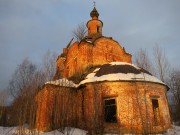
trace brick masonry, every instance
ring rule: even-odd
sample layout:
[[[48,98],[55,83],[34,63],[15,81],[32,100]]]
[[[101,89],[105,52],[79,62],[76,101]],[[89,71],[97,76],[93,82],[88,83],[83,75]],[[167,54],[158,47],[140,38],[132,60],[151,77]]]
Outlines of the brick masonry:
[[[89,134],[96,134],[105,132],[126,133],[160,133],[165,131],[171,126],[171,121],[166,94],[167,89],[166,85],[150,82],[126,81],[106,81],[100,82],[88,83],[85,85],[75,88],[64,87],[55,85],[45,84],[36,97],[37,104],[36,119],[36,126],[38,130],[44,131],[48,131],[50,130],[68,126],[81,128],[89,131]],[[99,15],[95,8],[91,13],[92,20],[88,21],[87,25],[88,29],[88,36],[80,42],[75,42],[68,48],[64,48],[63,53],[57,58],[57,70],[54,79],[69,78],[78,74],[80,75],[84,74],[89,67],[100,66],[112,62],[124,62],[131,63],[131,54],[127,53],[123,47],[116,41],[111,38],[102,36],[102,29],[103,23],[98,18]],[[116,103],[116,113],[117,123],[106,123],[104,120],[104,98],[111,97],[115,99]],[[160,114],[159,116],[160,122],[157,126],[154,121],[154,114],[152,106],[152,99],[155,98],[158,102],[158,107]]]

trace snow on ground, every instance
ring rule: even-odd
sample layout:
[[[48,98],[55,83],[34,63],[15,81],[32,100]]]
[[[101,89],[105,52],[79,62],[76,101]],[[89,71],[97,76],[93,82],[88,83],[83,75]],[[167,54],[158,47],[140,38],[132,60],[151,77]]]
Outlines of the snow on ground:
[[[169,129],[168,129],[167,133],[162,134],[164,135],[180,135],[180,126],[176,126],[174,125]]]
[[[37,135],[35,134],[44,135],[87,135],[87,131],[82,130],[80,129],[68,127],[61,131],[60,130],[56,130],[49,132],[42,132],[38,133],[35,129],[32,134],[29,129],[28,130],[26,126],[22,131],[24,131],[23,134],[24,135]],[[16,127],[0,127],[0,135],[20,135],[19,133],[21,132],[22,133],[20,129]],[[174,126],[174,125],[169,129],[168,129],[167,133],[161,134],[158,135],[180,135],[180,126]],[[114,135],[112,134],[104,134],[107,135]],[[126,134],[129,135],[131,134]]]
[[[72,128],[66,128],[63,130],[56,130],[49,132],[39,132],[36,130],[32,130],[32,131],[26,128],[19,129],[18,127],[0,127],[0,135],[22,135],[20,134],[27,135],[87,135],[87,131],[81,130],[82,129]]]

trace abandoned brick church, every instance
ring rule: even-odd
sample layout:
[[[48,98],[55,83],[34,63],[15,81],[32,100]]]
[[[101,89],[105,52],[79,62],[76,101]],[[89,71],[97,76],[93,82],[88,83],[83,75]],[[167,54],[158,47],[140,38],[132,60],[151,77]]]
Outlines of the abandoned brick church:
[[[132,64],[132,55],[126,52],[124,48],[116,41],[110,37],[106,37],[102,35],[103,22],[98,19],[99,14],[95,7],[90,14],[92,19],[87,22],[88,34],[86,37],[79,42],[70,43],[67,47],[63,49],[63,53],[57,58],[57,68],[54,80],[47,82],[39,92],[36,97],[37,104],[36,121],[36,126],[39,131],[47,131],[63,127],[74,127],[86,130],[91,134],[108,133],[160,133],[165,131],[171,126],[171,121],[168,104],[166,96],[167,88],[166,84],[159,80],[147,71]]]

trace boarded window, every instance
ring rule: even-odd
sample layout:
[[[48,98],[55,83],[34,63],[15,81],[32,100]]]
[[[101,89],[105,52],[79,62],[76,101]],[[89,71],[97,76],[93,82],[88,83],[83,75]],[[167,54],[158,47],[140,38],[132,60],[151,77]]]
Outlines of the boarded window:
[[[156,99],[152,99],[152,104],[154,116],[154,123],[156,126],[160,124],[160,116],[159,107],[158,100]]]
[[[105,98],[104,101],[104,118],[105,122],[110,123],[116,123],[117,121],[117,116],[116,118],[117,112],[116,102],[115,98]]]

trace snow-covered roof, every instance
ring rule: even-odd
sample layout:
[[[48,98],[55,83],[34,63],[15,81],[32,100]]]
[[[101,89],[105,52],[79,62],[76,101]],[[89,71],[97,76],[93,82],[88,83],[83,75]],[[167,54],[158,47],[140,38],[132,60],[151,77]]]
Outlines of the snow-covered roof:
[[[85,79],[80,82],[79,85],[80,85],[92,82],[110,81],[139,81],[152,82],[159,83],[165,85],[164,83],[157,78],[153,76],[147,71],[138,67],[133,64],[122,62],[110,62],[112,63],[106,64],[104,65],[99,68],[97,68],[92,72],[87,75]]]
[[[70,87],[75,88],[79,86],[72,81],[67,80],[69,79],[64,78],[62,79],[61,79],[53,81],[46,82],[45,84],[50,84],[60,86],[66,87]]]
[[[152,82],[159,83],[165,85],[165,83],[164,83],[157,78],[155,77],[147,71],[136,66],[136,65],[124,62],[112,62],[108,64],[105,64],[100,67],[95,68],[91,73],[87,74],[86,78],[79,83],[80,84],[76,84],[72,81],[69,81],[69,80],[65,78],[53,81],[46,82],[45,84],[50,84],[59,86],[76,88],[80,86],[81,85],[94,82],[113,81],[137,81],[148,82]]]

